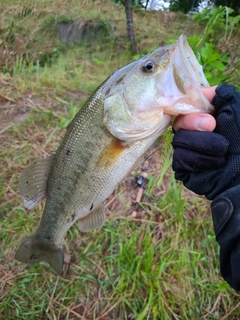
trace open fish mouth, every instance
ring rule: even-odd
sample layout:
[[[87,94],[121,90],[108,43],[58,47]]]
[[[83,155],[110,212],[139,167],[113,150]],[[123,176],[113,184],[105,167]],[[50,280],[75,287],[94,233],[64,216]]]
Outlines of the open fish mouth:
[[[204,75],[202,66],[199,63],[197,59],[187,41],[187,39],[185,35],[181,35],[174,45],[178,46],[181,57],[184,62],[187,69],[193,78],[197,79],[199,83],[202,87],[209,87],[209,84]]]
[[[187,41],[186,36],[182,35],[174,44],[158,48],[151,53],[135,62],[121,69],[114,74],[114,85],[108,88],[108,93],[111,88],[111,94],[107,94],[104,103],[104,117],[103,122],[111,134],[120,140],[131,141],[145,139],[154,134],[161,134],[166,128],[171,120],[171,116],[196,112],[213,112],[214,108],[203,94],[201,89],[209,86],[208,82],[204,75],[202,67],[199,63]]]

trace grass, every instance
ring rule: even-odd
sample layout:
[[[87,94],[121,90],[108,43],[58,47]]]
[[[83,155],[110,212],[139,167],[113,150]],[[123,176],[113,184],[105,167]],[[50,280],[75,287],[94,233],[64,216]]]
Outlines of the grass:
[[[123,8],[107,1],[35,1],[25,0],[21,2],[10,0],[7,5],[1,0],[0,7],[1,34],[6,50],[5,55],[1,57],[0,90],[0,214],[1,221],[0,245],[0,319],[97,319],[101,320],[120,319],[132,320],[159,319],[239,319],[239,296],[223,280],[219,273],[218,248],[214,235],[208,202],[183,188],[175,179],[170,167],[171,160],[165,157],[170,154],[163,148],[152,156],[149,169],[150,179],[136,219],[131,216],[137,189],[132,183],[139,172],[135,171],[119,185],[108,201],[106,211],[108,218],[103,228],[87,234],[80,233],[76,225],[71,228],[63,241],[66,254],[65,272],[63,277],[58,277],[47,264],[27,266],[14,260],[15,251],[25,237],[35,231],[41,218],[43,204],[30,211],[25,209],[18,191],[18,178],[23,169],[34,160],[47,155],[58,146],[59,141],[72,117],[95,88],[115,70],[133,59],[126,43],[125,18]],[[155,46],[166,44],[167,39],[176,38],[188,26],[188,36],[201,30],[200,26],[192,23],[185,15],[159,12],[150,13],[134,12],[134,19],[139,55]],[[57,20],[74,20],[82,16],[110,21],[116,30],[113,38],[103,43],[97,43],[65,46],[50,32],[45,31]],[[40,51],[45,54],[45,61],[41,57]]]

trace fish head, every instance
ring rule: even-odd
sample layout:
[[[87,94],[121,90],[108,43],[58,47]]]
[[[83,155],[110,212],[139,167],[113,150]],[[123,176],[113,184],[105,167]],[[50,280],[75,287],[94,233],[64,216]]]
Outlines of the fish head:
[[[116,71],[106,82],[104,88],[104,124],[112,134],[120,140],[131,141],[144,139],[154,134],[160,134],[166,129],[170,122],[173,115],[186,114],[197,112],[203,112],[210,113],[215,110],[203,94],[201,89],[209,86],[203,72],[202,67],[198,62],[192,50],[188,44],[185,36],[182,35],[174,44],[159,48],[146,56]]]

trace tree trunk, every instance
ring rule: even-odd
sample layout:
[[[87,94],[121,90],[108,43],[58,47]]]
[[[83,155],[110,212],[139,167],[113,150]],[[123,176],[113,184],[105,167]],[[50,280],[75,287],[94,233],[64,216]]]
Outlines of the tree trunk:
[[[132,0],[125,0],[124,3],[126,16],[127,30],[128,40],[130,41],[131,47],[131,51],[134,53],[136,53],[136,47],[134,34],[133,25],[132,7]]]

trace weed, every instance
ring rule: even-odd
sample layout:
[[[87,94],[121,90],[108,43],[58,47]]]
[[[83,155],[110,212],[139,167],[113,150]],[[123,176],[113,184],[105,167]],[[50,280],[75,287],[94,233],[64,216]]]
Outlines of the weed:
[[[64,128],[68,126],[76,114],[78,110],[76,106],[75,107],[73,101],[70,102],[70,104],[67,102],[57,97],[56,99],[61,102],[69,106],[69,110],[67,119],[66,117],[60,117],[60,127]]]
[[[240,73],[239,75],[240,63],[238,45],[237,46],[237,52],[234,53],[235,59],[233,57],[232,50],[234,50],[233,40],[232,38],[234,30],[238,29],[238,24],[240,20],[240,15],[232,16],[234,10],[230,8],[221,6],[218,8],[210,8],[212,9],[205,8],[202,12],[193,15],[193,20],[206,24],[205,28],[199,37],[195,35],[190,41],[194,52],[198,54],[199,60],[204,65],[205,74],[211,85],[215,85],[221,82],[228,82],[233,84],[240,89]],[[219,46],[224,55],[215,47],[218,42],[223,44]],[[209,43],[206,42],[208,39]]]
[[[227,54],[223,55],[216,49],[212,43],[206,43],[199,48],[197,45],[201,41],[199,37],[195,35],[191,38],[188,39],[190,44],[195,52],[196,56],[197,56],[200,63],[203,67],[204,73],[210,85],[217,85],[223,82],[228,82],[232,80],[230,75],[226,73],[227,68],[229,63],[229,58]]]

